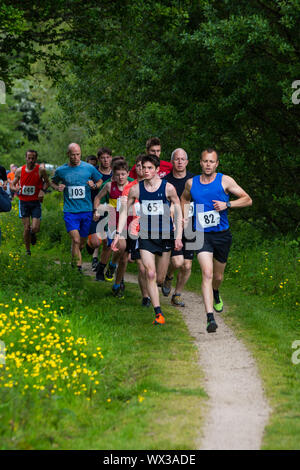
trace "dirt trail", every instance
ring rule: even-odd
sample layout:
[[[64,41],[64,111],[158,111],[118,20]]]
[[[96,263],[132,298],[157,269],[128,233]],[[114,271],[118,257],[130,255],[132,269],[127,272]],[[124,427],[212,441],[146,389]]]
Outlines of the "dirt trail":
[[[215,315],[218,326],[217,332],[212,334],[206,333],[206,317],[203,304],[202,297],[194,293],[186,291],[184,293],[185,308],[181,308],[183,317],[199,351],[199,363],[205,375],[205,381],[204,386],[209,397],[207,416],[202,435],[199,435],[197,446],[199,450],[260,450],[264,428],[267,424],[270,412],[270,408],[265,398],[261,381],[259,377],[255,363],[251,355],[242,342],[236,338],[232,331],[224,322],[220,314]],[[124,281],[136,283],[136,276],[127,273]],[[90,263],[84,263],[84,270],[86,274],[95,275],[90,269]],[[161,296],[162,304],[171,300]]]

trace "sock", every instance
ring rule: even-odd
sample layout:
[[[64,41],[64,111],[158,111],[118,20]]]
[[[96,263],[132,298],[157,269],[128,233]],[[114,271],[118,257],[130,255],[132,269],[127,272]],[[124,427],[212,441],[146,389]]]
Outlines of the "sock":
[[[114,268],[116,268],[117,265],[112,263],[110,260],[109,265],[110,266]]]
[[[114,284],[113,287],[114,290],[118,290],[116,289],[120,288],[120,284]]]
[[[99,262],[97,268],[98,273],[100,271],[104,271],[106,264],[105,264]]]
[[[157,307],[155,307],[154,310],[156,315],[161,314],[162,314],[161,309],[161,307],[159,306]]]
[[[218,303],[220,302],[219,296],[219,292],[218,290],[214,290],[213,288],[213,294],[215,302]]]
[[[213,313],[207,313],[207,320],[208,322],[213,321],[214,321],[214,317]]]

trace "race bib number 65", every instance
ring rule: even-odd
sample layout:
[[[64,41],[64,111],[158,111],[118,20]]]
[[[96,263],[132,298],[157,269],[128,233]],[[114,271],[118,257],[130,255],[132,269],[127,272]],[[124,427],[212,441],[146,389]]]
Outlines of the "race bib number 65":
[[[161,200],[152,200],[154,201],[148,200],[144,200],[146,201],[142,201],[142,210],[144,215],[163,215],[164,213],[163,201]]]
[[[85,186],[69,186],[68,189],[69,199],[81,199],[85,198]]]
[[[206,228],[213,227],[219,225],[220,221],[220,215],[218,211],[214,210],[210,211],[204,212],[199,212],[198,215],[198,220],[202,228]]]

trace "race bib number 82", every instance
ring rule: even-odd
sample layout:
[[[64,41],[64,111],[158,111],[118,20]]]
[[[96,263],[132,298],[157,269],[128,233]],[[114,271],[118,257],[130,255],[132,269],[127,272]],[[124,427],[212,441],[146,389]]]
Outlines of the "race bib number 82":
[[[202,228],[208,228],[213,227],[219,225],[220,221],[220,215],[218,211],[214,210],[210,211],[204,212],[199,212],[198,215],[198,220]]]

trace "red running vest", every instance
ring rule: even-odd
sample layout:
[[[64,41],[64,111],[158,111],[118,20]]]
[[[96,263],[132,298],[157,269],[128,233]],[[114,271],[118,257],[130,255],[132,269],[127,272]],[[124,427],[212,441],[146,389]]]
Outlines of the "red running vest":
[[[21,170],[20,185],[20,190],[18,196],[20,200],[25,201],[33,201],[38,200],[38,195],[43,186],[43,182],[39,175],[39,164],[37,164],[32,171],[26,171],[26,165],[22,166]]]

